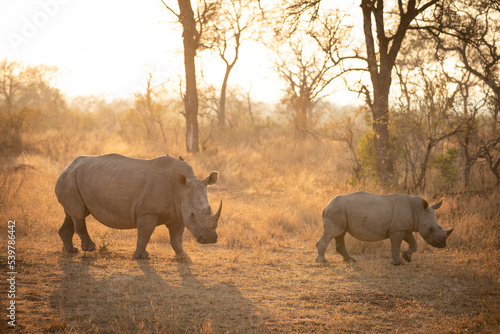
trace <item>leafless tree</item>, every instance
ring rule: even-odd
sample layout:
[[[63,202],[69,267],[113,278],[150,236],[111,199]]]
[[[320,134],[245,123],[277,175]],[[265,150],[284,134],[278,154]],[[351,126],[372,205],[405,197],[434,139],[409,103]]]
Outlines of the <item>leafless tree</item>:
[[[316,100],[319,95],[328,85],[332,81],[334,77],[328,75],[332,67],[327,59],[313,54],[309,56],[302,45],[290,45],[289,54],[279,50],[278,60],[275,68],[280,77],[287,83],[286,95],[283,101],[289,107],[293,110],[293,119],[296,132],[299,138],[304,138],[310,130],[310,125],[308,124],[311,120],[313,108]]]
[[[163,125],[164,111],[162,104],[158,102],[155,97],[162,85],[153,85],[153,76],[151,72],[149,72],[146,83],[145,91],[142,93],[136,93],[135,96],[134,108],[140,119],[145,132],[145,137],[148,141],[152,140],[152,136],[155,128],[157,125],[162,135],[163,143],[166,144],[166,136]]]
[[[204,1],[197,6],[197,14],[195,14],[190,0],[178,0],[179,13],[178,13],[169,6],[162,0],[162,2],[167,9],[176,16],[178,21],[183,27],[183,38],[186,90],[183,97],[185,110],[184,115],[186,122],[186,147],[188,152],[196,153],[199,152],[198,108],[198,101],[195,59],[198,51],[204,47],[200,40],[207,24],[217,12],[217,3]]]
[[[458,67],[462,68],[475,76],[491,91],[491,101],[488,108],[491,112],[491,120],[483,130],[481,149],[478,154],[470,154],[468,149],[470,137],[463,137],[462,144],[467,161],[466,166],[479,157],[485,159],[497,180],[497,184],[500,184],[500,150],[499,146],[500,136],[498,129],[500,108],[500,51],[498,44],[500,37],[500,6],[498,1],[488,0],[461,0],[457,1],[445,0],[440,2],[433,16],[429,17],[429,21],[422,25],[435,40],[437,47],[437,56],[443,60],[455,57],[459,59]],[[467,86],[463,85],[464,94],[468,95]],[[464,109],[464,115],[471,115]]]
[[[442,67],[433,57],[434,45],[429,39],[424,39],[418,32],[408,35],[408,43],[402,46],[400,53],[401,57],[397,59],[395,64],[396,82],[400,87],[399,103],[395,106],[396,112],[392,124],[394,129],[393,136],[398,137],[404,147],[405,167],[405,173],[404,182],[405,188],[413,190],[417,189],[424,190],[426,177],[435,147],[442,142],[463,131],[462,125],[452,111],[457,102],[457,97],[460,91],[459,87],[451,91],[448,86],[452,83],[450,78],[443,72]]]
[[[274,29],[274,37],[268,45],[276,56],[274,69],[287,84],[283,101],[293,112],[294,127],[299,138],[305,137],[310,131],[310,124],[314,106],[330,86],[331,82],[341,75],[337,68],[340,62],[340,48],[344,46],[340,41],[347,40],[346,31],[339,22],[338,16],[341,12],[333,12],[315,20],[316,30],[309,29],[309,24],[294,22],[290,25],[286,22],[278,22]],[[325,54],[327,48],[331,53]],[[315,44],[322,46],[319,49]],[[334,50],[338,53],[334,56]]]
[[[393,177],[395,168],[390,145],[389,116],[389,96],[392,80],[394,65],[408,30],[415,27],[415,19],[425,11],[435,5],[439,0],[420,1],[412,0],[405,1],[398,0],[395,8],[387,8],[384,0],[360,0],[363,20],[363,31],[365,39],[365,51],[364,55],[355,50],[349,58],[355,57],[365,62],[367,66],[358,69],[369,73],[371,81],[371,87],[363,84],[358,91],[363,94],[372,114],[378,173],[382,181],[387,184]],[[311,20],[319,17],[319,7],[323,1],[319,0],[297,0],[291,7],[291,15],[302,15],[309,13]],[[349,72],[357,68],[347,68]]]
[[[352,159],[355,165],[353,170],[355,175],[354,175],[359,182],[362,178],[363,165],[358,156],[356,148],[357,147],[355,135],[356,135],[357,120],[364,111],[362,107],[354,112],[344,115],[341,120],[332,119],[327,128],[328,130],[327,137],[334,141],[342,142],[346,144],[352,156]]]
[[[497,1],[489,0],[464,0],[454,1],[446,0],[441,3],[432,19],[439,23],[435,25],[426,25],[427,30],[431,33],[437,43],[438,52],[450,54],[459,56],[461,66],[485,83],[491,89],[494,94],[497,105],[494,111],[494,119],[497,123],[500,110],[500,51],[498,43],[500,36],[500,6]]]
[[[58,70],[54,67],[41,65],[37,66],[29,66],[18,61],[11,61],[5,59],[0,62],[0,130],[2,134],[0,141],[0,154],[7,155],[13,153],[19,153],[23,150],[22,134],[28,127],[32,130],[39,130],[60,116],[65,107],[65,103],[59,91],[52,82]]]
[[[239,59],[241,46],[244,41],[252,38],[251,28],[256,22],[259,16],[259,12],[255,0],[239,0],[233,1],[221,0],[218,6],[220,8],[217,14],[210,23],[210,33],[206,33],[207,46],[216,52],[225,65],[225,70],[221,87],[217,113],[218,117],[218,128],[224,128],[226,123],[226,93],[230,74]]]

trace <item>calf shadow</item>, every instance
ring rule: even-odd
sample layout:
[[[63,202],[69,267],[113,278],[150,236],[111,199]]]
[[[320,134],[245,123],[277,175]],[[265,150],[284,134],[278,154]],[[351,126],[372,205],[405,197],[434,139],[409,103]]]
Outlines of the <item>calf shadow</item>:
[[[94,257],[81,256],[72,258],[63,258],[59,262],[63,275],[51,298],[51,307],[59,320],[47,330],[52,332],[74,330],[88,332],[111,333],[119,332],[130,333],[177,333],[209,331],[218,332],[246,332],[264,333],[268,332],[262,311],[255,307],[250,300],[244,297],[233,282],[204,283],[192,272],[190,264],[180,263],[168,266],[174,268],[174,272],[158,271],[155,265],[146,260],[136,261],[123,259],[131,262],[131,274],[120,271],[113,273],[117,262],[107,266],[99,265]]]

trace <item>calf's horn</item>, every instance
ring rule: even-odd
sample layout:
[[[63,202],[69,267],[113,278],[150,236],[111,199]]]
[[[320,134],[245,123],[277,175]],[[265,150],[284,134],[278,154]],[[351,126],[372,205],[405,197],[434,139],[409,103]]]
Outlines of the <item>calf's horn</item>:
[[[219,218],[220,218],[222,206],[222,200],[221,200],[219,208],[215,214],[213,216],[213,220],[214,228],[217,228]]]
[[[452,232],[453,232],[453,228],[447,231],[445,231],[445,236],[447,239]]]

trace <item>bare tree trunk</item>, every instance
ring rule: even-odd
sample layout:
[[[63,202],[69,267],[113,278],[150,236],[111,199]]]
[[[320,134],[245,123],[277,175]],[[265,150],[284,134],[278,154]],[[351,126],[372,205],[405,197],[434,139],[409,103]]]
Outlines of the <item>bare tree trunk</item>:
[[[227,85],[230,73],[233,67],[235,62],[234,61],[231,65],[227,64],[225,73],[222,85],[220,99],[218,115],[218,127],[222,129],[225,127],[226,119],[226,97]]]
[[[190,0],[178,0],[180,15],[179,15],[183,28],[184,61],[185,65],[186,83],[186,91],[184,99],[186,126],[186,148],[189,153],[199,153],[198,124],[197,116],[198,114],[198,101],[196,80],[195,59],[197,49],[199,45],[199,34],[196,28],[196,24],[193,11]]]
[[[490,170],[496,178],[496,187],[500,186],[500,155],[498,155],[498,146],[500,143],[500,136],[490,142],[483,144],[482,150],[481,157],[485,158],[488,163]]]
[[[496,162],[491,164],[490,167],[490,169],[496,178],[496,185],[497,187],[500,186],[500,158],[498,158]]]
[[[394,63],[390,64],[388,53],[388,40],[383,34],[383,2],[377,3],[370,1],[362,0],[363,22],[366,48],[367,50],[367,62],[373,89],[373,104],[368,97],[368,103],[371,109],[373,118],[374,141],[376,152],[377,167],[379,176],[383,183],[387,183],[394,171],[393,161],[391,155],[388,124],[389,120],[389,113],[388,100],[391,81],[391,74]],[[380,60],[380,70],[377,60],[377,53],[375,49],[375,40],[372,31],[372,14],[374,15],[377,28],[377,38],[379,46]],[[369,97],[368,91],[366,96]]]
[[[435,145],[435,143],[431,140],[430,140],[427,146],[427,147],[424,159],[421,163],[420,168],[420,173],[415,183],[415,189],[419,189],[422,187],[423,181],[425,177],[427,169],[429,158],[430,160],[430,154],[432,149]]]
[[[394,176],[395,168],[390,146],[389,121],[389,107],[388,102],[393,68],[402,43],[411,23],[417,15],[435,4],[439,0],[430,0],[417,9],[417,1],[409,0],[405,9],[403,5],[403,1],[399,1],[399,17],[398,28],[393,36],[386,37],[384,15],[384,0],[361,0],[361,7],[363,15],[363,26],[367,55],[366,59],[373,88],[373,103],[370,97],[370,93],[365,86],[364,90],[373,115],[373,125],[378,173],[381,180],[386,185]],[[373,33],[372,15],[375,22],[376,42]]]
[[[307,118],[308,110],[308,103],[307,98],[301,96],[298,99],[296,107],[295,105],[296,111],[296,115],[295,119],[296,127],[296,134],[299,139],[303,139],[307,136],[308,128],[308,116]]]
[[[161,120],[157,119],[156,121],[161,131],[163,140],[163,143],[166,144],[167,142],[166,134],[165,133]]]
[[[255,126],[254,116],[253,115],[251,99],[250,91],[249,89],[246,93],[247,101],[248,110],[252,125],[253,126]]]
[[[428,138],[429,142],[427,146],[425,156],[423,160],[420,165],[420,173],[415,183],[415,189],[419,189],[423,190],[423,183],[426,174],[432,148],[433,148],[441,141],[462,131],[460,125],[451,132],[445,134],[438,138],[433,139],[432,137]]]
[[[388,93],[386,94],[376,92],[375,94],[374,102],[371,107],[373,118],[374,141],[376,152],[376,159],[379,176],[384,183],[387,183],[394,174],[394,165],[391,153],[389,127],[389,116],[388,97]]]

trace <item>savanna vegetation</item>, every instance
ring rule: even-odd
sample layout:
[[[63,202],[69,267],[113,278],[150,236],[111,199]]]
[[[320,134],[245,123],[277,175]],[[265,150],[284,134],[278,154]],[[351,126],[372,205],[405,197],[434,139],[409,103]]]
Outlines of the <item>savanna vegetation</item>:
[[[385,35],[377,32],[372,56],[370,47],[348,40],[349,15],[337,9],[322,8],[322,1],[285,2],[278,16],[261,2],[200,2],[192,23],[179,14],[180,23],[195,27],[194,58],[211,49],[227,65],[221,89],[187,81],[175,90],[154,83],[152,72],[146,79],[146,86],[128,99],[112,100],[97,96],[67,97],[56,87],[57,69],[43,65],[33,66],[6,59],[0,63],[0,201],[2,278],[7,272],[7,221],[16,220],[16,328],[9,327],[2,311],[1,330],[22,333],[161,333],[372,332],[435,333],[498,332],[500,325],[500,152],[497,37],[500,8],[492,1],[401,1],[389,11],[382,1],[361,1],[365,31],[368,36],[386,24]],[[201,178],[213,170],[220,171],[218,183],[208,189],[210,203],[224,202],[217,245],[199,245],[188,231],[184,235],[184,245],[192,262],[176,262],[166,227],[158,227],[148,246],[151,260],[132,260],[137,231],[110,230],[89,217],[88,230],[98,247],[97,251],[65,255],[57,232],[65,217],[53,188],[60,172],[78,155],[96,155],[114,152],[145,159],[167,154],[183,157]],[[315,244],[322,234],[321,212],[333,196],[360,190],[382,193],[402,192],[420,196],[431,202],[444,198],[444,204],[436,214],[441,227],[454,230],[445,249],[434,249],[416,235],[419,248],[411,263],[400,267],[390,266],[390,242],[365,243],[346,237],[347,246],[358,263],[344,263],[332,243],[327,251],[328,264],[315,264]],[[259,102],[250,92],[227,84],[239,51],[224,53],[229,47],[250,39],[267,25],[280,34],[265,36],[274,39],[276,69],[283,80],[283,98],[276,106]],[[358,105],[342,107],[327,98],[331,82],[345,78],[346,73],[367,71],[345,89],[358,90],[365,99]],[[394,57],[387,80],[378,61],[388,65],[380,54],[386,41],[386,57]],[[7,285],[2,283],[1,310],[7,309]],[[166,15],[177,15],[177,8],[168,8]],[[395,37],[401,44],[391,53]],[[370,18],[377,22],[376,28],[369,28]],[[372,83],[382,84],[383,95]],[[396,37],[403,27],[407,28],[406,34]],[[223,22],[214,24],[214,15]]]

